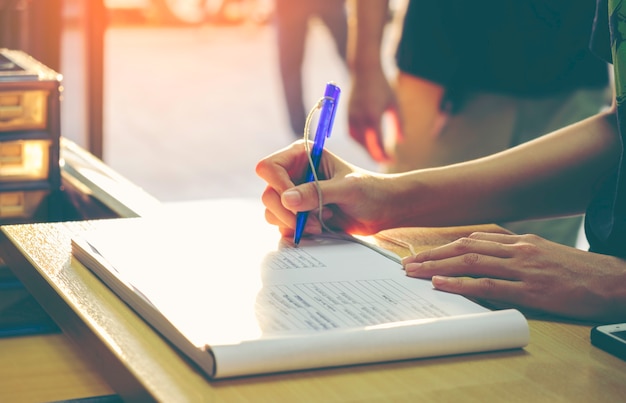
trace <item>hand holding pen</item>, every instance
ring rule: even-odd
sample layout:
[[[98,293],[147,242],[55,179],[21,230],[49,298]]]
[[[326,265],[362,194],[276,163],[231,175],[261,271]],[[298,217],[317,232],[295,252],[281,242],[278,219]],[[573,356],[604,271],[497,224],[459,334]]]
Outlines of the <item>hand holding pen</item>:
[[[310,162],[304,182],[311,182],[317,180],[317,172],[322,154],[326,138],[330,136],[336,113],[337,105],[340,93],[340,88],[332,82],[326,84],[325,96],[322,101],[322,107],[315,136],[314,143],[310,153]],[[294,236],[294,244],[299,244],[308,216],[308,212],[298,212],[296,219],[296,226]]]

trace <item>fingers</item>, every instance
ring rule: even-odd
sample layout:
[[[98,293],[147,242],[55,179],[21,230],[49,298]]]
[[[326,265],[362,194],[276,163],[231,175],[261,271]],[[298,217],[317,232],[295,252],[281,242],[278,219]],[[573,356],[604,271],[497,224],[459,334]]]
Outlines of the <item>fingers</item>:
[[[314,210],[318,204],[313,204],[301,196],[302,188],[309,188],[308,184],[288,190],[281,195],[273,187],[267,186],[261,197],[263,203],[266,207],[266,219],[269,223],[280,227],[295,228],[295,216],[297,212]],[[308,196],[309,198],[314,197],[317,201],[317,193],[313,196]],[[307,207],[310,203],[313,207]]]
[[[431,279],[433,285],[436,289],[486,301],[496,301],[500,304],[564,313],[571,309],[571,304],[564,308],[554,301],[547,291],[559,290],[558,286],[567,275],[567,270],[554,274],[544,268],[550,267],[550,255],[563,253],[558,249],[566,247],[555,244],[535,235],[518,235],[477,232],[446,245],[404,259],[403,264],[408,276],[427,279]]]
[[[319,202],[318,183],[310,182],[289,189],[282,193],[281,198],[281,203],[284,207],[293,212],[310,211],[319,208]],[[319,184],[320,188],[322,185],[320,182]]]
[[[424,262],[409,263],[404,266],[407,275],[411,277],[429,279],[437,275],[450,276],[467,276],[475,278],[483,277],[516,280],[520,280],[520,273],[516,270],[510,268],[507,264],[505,259],[482,255],[477,253],[467,253],[467,254],[436,260],[431,260]]]
[[[521,282],[489,278],[450,277],[442,276],[433,276],[432,283],[435,288],[442,291],[463,295],[470,298],[474,298],[484,300],[492,300],[513,305],[520,305],[524,304],[525,296],[524,284]]]
[[[384,148],[382,131],[380,118],[376,119],[368,120],[368,123],[363,123],[362,119],[354,117],[349,117],[349,132],[351,137],[365,148],[374,161],[381,163],[386,162],[390,159]]]
[[[259,161],[256,166],[255,169],[257,175],[280,193],[294,186],[293,177],[299,177],[305,173],[308,162],[306,155],[303,141],[299,140],[284,149],[277,152]]]
[[[435,260],[461,255],[467,253],[482,253],[489,254],[500,257],[510,257],[511,251],[504,246],[519,242],[520,236],[514,235],[495,233],[475,232],[466,237],[457,240],[448,244],[410,256],[404,259],[405,263],[420,262]]]
[[[359,144],[365,147],[365,135],[366,127],[357,122],[356,119],[349,117],[349,134],[351,138]]]
[[[399,110],[395,104],[394,107],[389,109],[388,114],[388,118],[391,122],[391,126],[393,129],[395,136],[395,140],[398,144],[404,141],[404,136],[402,118]]]
[[[287,226],[293,219],[294,215],[295,214],[283,207],[280,201],[280,197],[276,191],[276,190],[268,186],[263,193],[261,197],[263,203],[266,207],[265,217],[267,222],[280,227]]]
[[[266,208],[266,221],[282,228],[292,229],[295,224],[295,213],[302,211],[309,211],[317,206],[317,194],[313,200],[309,200],[311,191],[306,188],[311,184],[302,185],[303,189],[296,189],[292,178],[301,176],[307,169],[308,161],[302,140],[297,142],[259,161],[256,167],[256,172],[258,176],[266,181],[268,185],[262,195],[261,199]]]
[[[304,231],[306,234],[318,234],[322,232],[322,225],[319,220],[318,205],[312,208],[308,208],[304,207],[293,210],[289,208],[288,203],[284,203],[281,199],[290,199],[289,195],[285,197],[285,194],[281,197],[273,188],[267,187],[262,195],[262,201],[266,207],[265,214],[265,218],[268,223],[278,226],[282,235],[293,235],[296,221],[296,213],[299,211],[308,211],[309,213]],[[322,218],[325,222],[332,218],[333,214],[332,210],[328,209],[323,209]],[[299,193],[303,186],[307,190],[310,186],[300,185],[299,189],[287,190],[286,194],[295,193]],[[313,196],[307,196],[310,198],[317,198],[317,193]],[[306,204],[300,204],[302,207]]]
[[[318,216],[319,202],[318,184],[312,182],[295,185],[293,178],[298,178],[307,170],[309,162],[302,141],[297,141],[290,146],[261,160],[256,167],[256,173],[268,183],[261,197],[262,201],[266,207],[266,220],[271,224],[279,226],[280,230],[288,235],[295,227],[295,217],[298,212],[310,212],[304,232],[312,234],[321,233],[322,225]],[[329,179],[319,181],[320,189],[333,180],[333,176],[339,168],[350,168],[342,166],[340,161],[329,152],[325,150],[320,167],[320,177]],[[323,209],[323,221],[333,216],[333,211],[329,209]],[[324,195],[324,203],[329,203]],[[341,193],[337,197],[342,198]]]
[[[519,270],[510,264],[510,260],[515,254],[515,249],[511,246],[519,241],[519,236],[503,234],[476,233],[465,238],[461,238],[451,243],[404,259],[403,264],[408,275],[412,277],[431,278],[436,275],[451,276],[489,277],[504,279],[519,279],[520,275]]]
[[[422,252],[410,257],[406,258],[406,263],[415,262],[423,262],[431,260],[438,260],[458,256],[469,253],[479,253],[499,257],[509,257],[512,253],[504,246],[517,242],[518,237],[513,235],[490,233],[479,233],[477,232],[445,245],[426,251]]]
[[[380,128],[376,129],[369,128],[365,133],[365,146],[367,150],[370,155],[376,162],[380,163],[384,163],[389,161],[389,157],[384,147],[383,140],[382,132]]]
[[[521,236],[509,233],[503,233],[481,232],[474,232],[467,237],[469,238],[479,240],[498,242],[504,244],[512,244],[516,243],[520,241]]]
[[[351,137],[365,148],[368,153],[373,160],[379,163],[387,162],[388,157],[382,143],[382,139],[380,129],[377,130],[370,127],[366,127],[355,124],[351,126],[349,132]]]

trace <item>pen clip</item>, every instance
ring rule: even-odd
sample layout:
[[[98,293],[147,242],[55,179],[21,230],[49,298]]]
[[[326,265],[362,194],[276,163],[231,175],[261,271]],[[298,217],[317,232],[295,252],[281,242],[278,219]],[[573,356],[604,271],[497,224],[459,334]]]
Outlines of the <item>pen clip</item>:
[[[328,82],[326,86],[324,97],[324,101],[322,104],[322,110],[324,110],[324,103],[329,102],[332,104],[329,108],[330,118],[326,135],[327,138],[330,137],[336,114],[335,110],[337,106],[338,101],[341,90],[337,85],[332,82]]]

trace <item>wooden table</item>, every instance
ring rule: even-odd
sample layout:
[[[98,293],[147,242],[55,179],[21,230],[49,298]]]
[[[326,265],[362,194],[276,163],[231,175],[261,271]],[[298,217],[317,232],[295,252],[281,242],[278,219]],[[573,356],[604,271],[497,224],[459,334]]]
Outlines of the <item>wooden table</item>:
[[[171,402],[328,401],[560,401],[564,402],[621,401],[626,397],[626,363],[590,345],[589,338],[590,325],[562,322],[537,318],[530,319],[531,341],[527,347],[519,350],[300,372],[216,381],[207,381],[83,266],[71,258],[70,239],[74,235],[98,225],[98,221],[27,225],[2,227],[3,236],[0,245],[10,267],[64,330],[64,335],[35,337],[17,340],[0,340],[0,401],[40,401],[57,399],[61,396],[100,395],[115,392],[127,399]],[[409,241],[418,249],[432,247],[476,230],[500,230],[495,226],[434,229],[405,229],[386,232],[380,243],[401,254],[407,253],[397,242],[388,242],[389,238]]]
[[[0,338],[0,402],[40,402],[116,394],[100,374],[98,368],[89,363],[78,348],[63,334],[58,333],[38,336],[6,338]],[[64,216],[72,220],[118,217],[134,217],[142,215],[161,205],[156,199],[114,171],[100,160],[71,141],[61,137],[61,172],[64,189],[63,206]],[[6,277],[6,267],[2,261],[3,254],[0,248],[0,278]],[[19,289],[20,296],[28,297],[26,293]],[[41,301],[45,306],[48,301]]]

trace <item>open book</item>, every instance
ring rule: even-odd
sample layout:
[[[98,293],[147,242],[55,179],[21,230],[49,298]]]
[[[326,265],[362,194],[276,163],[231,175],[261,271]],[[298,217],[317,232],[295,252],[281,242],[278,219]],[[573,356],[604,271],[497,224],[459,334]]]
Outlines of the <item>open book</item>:
[[[529,331],[526,319],[516,310],[491,311],[463,297],[434,290],[429,282],[407,277],[396,259],[388,253],[344,235],[329,235],[303,239],[297,248],[289,239],[281,238],[276,228],[265,223],[261,202],[240,200],[220,200],[183,204],[148,217],[99,221],[94,231],[72,241],[73,256],[93,272],[181,353],[213,379],[266,373],[520,348],[528,344]]]

